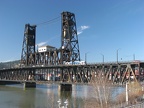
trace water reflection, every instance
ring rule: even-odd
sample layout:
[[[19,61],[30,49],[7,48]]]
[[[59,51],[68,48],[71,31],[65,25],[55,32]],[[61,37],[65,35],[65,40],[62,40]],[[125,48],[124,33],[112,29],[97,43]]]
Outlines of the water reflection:
[[[14,86],[0,86],[0,97],[3,97],[1,98],[0,99],[0,108],[58,108],[58,100],[61,99],[61,105],[64,105],[64,103],[67,99],[68,101],[68,108],[82,108],[83,106],[84,99],[90,97],[90,95],[89,95],[92,90],[92,87],[87,85],[73,85],[73,89],[72,92],[61,92],[57,89],[59,88],[57,84],[44,84],[42,85],[37,85],[37,88],[35,88],[23,89],[23,87],[22,85]],[[120,88],[116,89],[119,90],[120,90]],[[117,93],[114,94],[117,95]]]
[[[35,89],[27,89],[23,91],[18,92],[17,91],[18,95],[22,96],[19,98],[19,103],[16,104],[18,104],[17,107],[20,108],[35,108],[35,104],[34,104],[36,100],[35,93],[36,95],[36,93]],[[16,96],[16,98],[17,98],[17,97]]]

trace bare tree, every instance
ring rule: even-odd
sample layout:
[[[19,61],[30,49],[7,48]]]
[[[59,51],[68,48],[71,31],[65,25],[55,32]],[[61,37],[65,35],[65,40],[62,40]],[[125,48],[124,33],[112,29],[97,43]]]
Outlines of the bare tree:
[[[106,77],[104,73],[102,71],[98,71],[95,77],[92,77],[92,79],[90,85],[92,86],[92,90],[90,92],[92,98],[90,99],[86,99],[85,102],[85,108],[96,108],[94,107],[101,108],[107,108],[111,106],[112,98],[112,91],[111,93],[112,89],[112,85],[113,86],[111,82],[108,82]]]
[[[138,102],[138,100],[143,94],[142,88],[140,84],[138,83],[140,82],[132,82],[128,84],[128,90],[127,88],[128,94],[128,103],[126,103],[126,91],[123,92],[116,97],[116,100],[118,101],[116,101],[118,105],[126,106],[125,105],[127,106],[132,105],[139,103]]]
[[[114,97],[113,92],[115,92],[116,92],[116,88],[115,91],[114,90],[113,88],[115,88],[112,82],[109,81],[107,77],[103,71],[98,71],[97,74],[93,75],[90,85],[92,86],[91,92],[90,90],[89,93],[91,98],[87,99],[84,99],[84,104],[85,102],[84,108],[109,108],[118,107],[126,105],[126,92],[125,90],[121,93],[115,96]],[[141,96],[143,93],[141,89],[141,85],[136,81],[132,81],[134,82],[129,82],[128,87],[128,91],[129,103],[134,104],[134,102],[136,102],[137,97]]]

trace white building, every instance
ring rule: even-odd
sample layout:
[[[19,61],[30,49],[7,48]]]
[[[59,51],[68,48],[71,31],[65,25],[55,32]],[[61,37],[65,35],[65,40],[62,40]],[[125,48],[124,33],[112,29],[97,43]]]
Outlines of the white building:
[[[43,52],[55,50],[56,48],[52,46],[46,45],[48,46],[42,46],[38,47],[38,52]]]

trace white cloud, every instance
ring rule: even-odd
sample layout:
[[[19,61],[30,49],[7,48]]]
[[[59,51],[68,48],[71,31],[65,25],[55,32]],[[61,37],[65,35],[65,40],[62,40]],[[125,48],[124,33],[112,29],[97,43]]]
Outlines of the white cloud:
[[[82,31],[78,31],[77,33],[78,35],[82,33]]]
[[[91,27],[87,26],[81,26],[78,30],[77,34],[79,35],[79,34],[83,33],[83,31]]]
[[[81,30],[84,30],[89,28],[89,26],[81,26]]]
[[[35,45],[39,47],[45,45],[46,45],[47,42],[41,42]]]

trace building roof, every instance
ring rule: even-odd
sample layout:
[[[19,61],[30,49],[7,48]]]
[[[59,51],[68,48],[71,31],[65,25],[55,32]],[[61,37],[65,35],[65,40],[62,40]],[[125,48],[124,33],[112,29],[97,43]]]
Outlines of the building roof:
[[[44,47],[51,48],[55,48],[55,47],[48,45],[44,45],[46,46],[41,46],[38,48]]]

